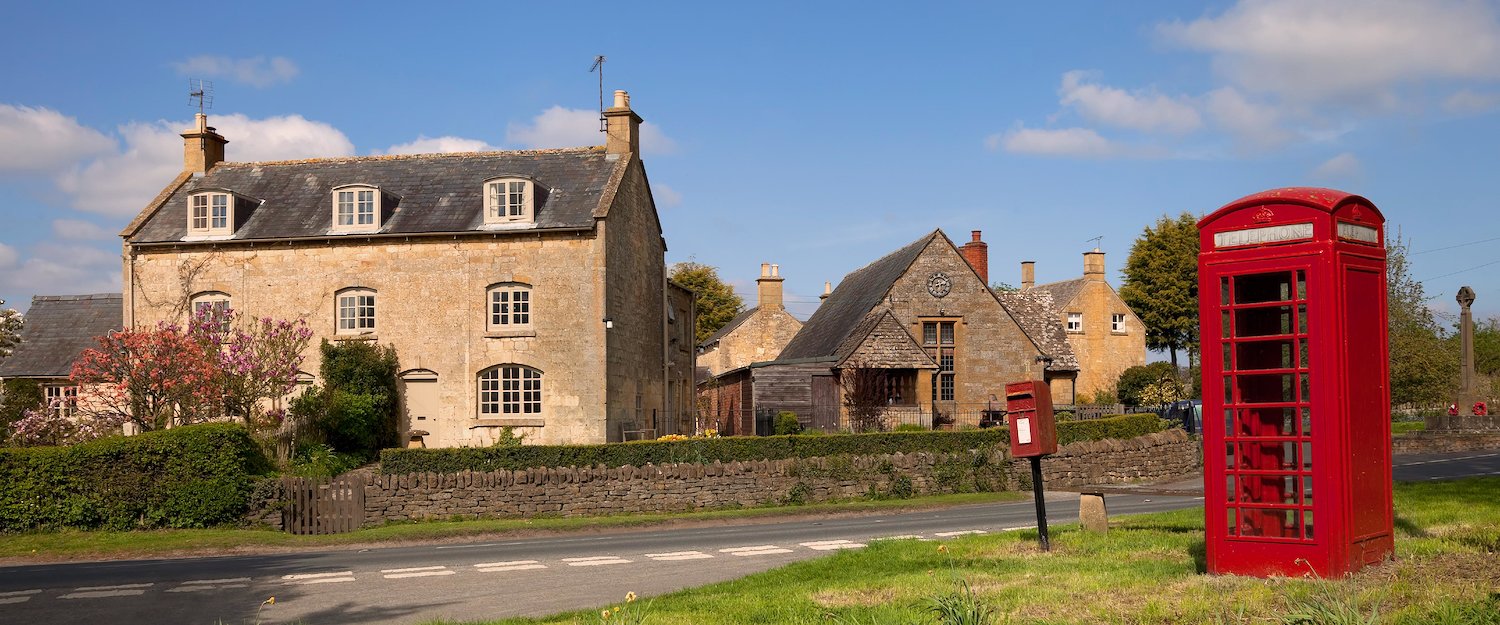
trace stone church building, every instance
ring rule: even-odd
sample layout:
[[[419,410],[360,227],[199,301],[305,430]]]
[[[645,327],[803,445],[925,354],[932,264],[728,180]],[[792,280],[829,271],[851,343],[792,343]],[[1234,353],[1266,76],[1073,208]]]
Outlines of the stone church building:
[[[401,364],[402,424],[410,445],[436,447],[489,445],[506,426],[535,443],[598,443],[693,431],[693,293],[668,281],[664,260],[665,242],[639,149],[640,121],[624,91],[617,91],[607,117],[607,146],[571,149],[337,158],[255,163],[224,162],[227,141],[199,115],[196,127],[185,133],[185,169],[124,229],[124,322],[127,327],[150,327],[163,320],[182,322],[196,306],[227,305],[248,315],[306,320],[316,335],[303,368],[318,371],[317,340],[374,342],[395,347]]]

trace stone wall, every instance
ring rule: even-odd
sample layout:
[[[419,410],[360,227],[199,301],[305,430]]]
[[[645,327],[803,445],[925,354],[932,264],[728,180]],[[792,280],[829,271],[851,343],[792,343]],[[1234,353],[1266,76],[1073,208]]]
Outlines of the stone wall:
[[[1436,432],[1429,431],[1409,433],[1392,437],[1392,455],[1398,455],[1489,450],[1500,450],[1500,431]]]
[[[1004,450],[950,454],[927,453],[635,467],[540,468],[512,471],[374,476],[366,487],[365,524],[428,519],[509,517],[541,515],[576,516],[628,513],[670,512],[785,503],[807,503],[878,495],[899,497],[954,492],[1014,490],[1029,486],[1029,461],[1009,458]],[[1127,440],[1075,443],[1042,461],[1047,487],[1063,489],[1091,484],[1170,479],[1193,473],[1198,465],[1198,444],[1178,429]],[[273,521],[263,510],[252,518]]]

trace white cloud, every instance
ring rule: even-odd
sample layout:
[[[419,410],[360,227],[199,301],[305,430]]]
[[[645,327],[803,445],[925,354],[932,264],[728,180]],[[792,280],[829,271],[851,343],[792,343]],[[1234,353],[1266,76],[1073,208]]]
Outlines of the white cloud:
[[[73,219],[58,219],[53,221],[53,233],[57,238],[67,240],[108,240],[115,237],[115,233],[89,221]]]
[[[9,269],[15,266],[19,258],[18,252],[12,247],[0,242],[0,269]]]
[[[159,121],[151,123],[130,123],[118,128],[125,145],[122,151],[98,158],[56,177],[57,187],[71,197],[71,206],[86,212],[118,217],[135,216],[182,168],[182,129],[190,127],[190,122]],[[253,119],[240,114],[213,116],[210,121],[231,142],[227,149],[228,160],[244,162],[348,155],[354,153],[354,146],[342,132],[327,124],[308,120],[298,115]]]
[[[1062,104],[1075,107],[1085,118],[1099,123],[1146,132],[1160,131],[1181,134],[1198,129],[1202,124],[1199,114],[1191,104],[1151,91],[1128,92],[1124,90],[1087,82],[1088,74],[1082,71],[1071,71],[1064,74],[1059,92]]]
[[[236,59],[227,57],[202,55],[173,64],[180,75],[202,78],[226,79],[260,88],[291,81],[300,71],[296,64],[289,59],[280,56],[268,58],[264,56]]]
[[[680,205],[682,201],[682,196],[678,191],[667,185],[659,183],[651,184],[653,197],[658,207],[665,208],[670,208]]]
[[[1433,0],[1421,3],[1404,0],[1242,0],[1221,15],[1187,22],[1176,21],[1158,26],[1158,33],[1169,41],[1212,54],[1216,69],[1246,90],[1272,92],[1293,101],[1341,100],[1392,103],[1397,86],[1436,80],[1492,80],[1500,77],[1500,25],[1491,4],[1467,0]]]
[[[1039,129],[1019,127],[1009,131],[992,135],[986,139],[986,145],[991,149],[1003,148],[1006,152],[1047,156],[1097,157],[1109,157],[1122,153],[1121,148],[1089,128]]]
[[[492,151],[500,149],[481,140],[451,136],[431,137],[419,135],[417,139],[407,143],[394,145],[382,152],[377,150],[375,154],[420,154],[466,152]]]
[[[1500,106],[1500,93],[1479,93],[1465,88],[1454,93],[1443,102],[1444,111],[1455,114],[1475,114],[1487,112]]]
[[[1258,150],[1271,148],[1286,144],[1295,138],[1296,134],[1283,127],[1282,113],[1273,106],[1251,102],[1243,94],[1233,87],[1223,87],[1207,94],[1206,103],[1207,111],[1217,125],[1231,133],[1242,146]]]
[[[34,245],[31,256],[20,262],[12,248],[8,265],[6,261],[5,246],[0,245],[0,267],[8,267],[6,271],[0,273],[0,291],[34,294],[77,294],[103,292],[118,292],[121,288],[120,255],[83,245],[48,243]]]
[[[1362,163],[1351,153],[1345,152],[1337,155],[1324,162],[1313,170],[1312,176],[1323,179],[1338,179],[1358,176],[1362,171]]]
[[[0,104],[0,172],[33,173],[50,173],[72,165],[81,159],[107,152],[114,148],[115,142],[103,133],[81,125],[73,118],[50,109]]]
[[[554,105],[536,116],[528,123],[510,123],[507,128],[506,142],[532,148],[552,148],[604,145],[606,138],[600,131],[599,112],[592,110],[566,108]],[[641,151],[645,153],[662,154],[674,152],[677,145],[655,125],[649,122],[643,122],[640,128]]]

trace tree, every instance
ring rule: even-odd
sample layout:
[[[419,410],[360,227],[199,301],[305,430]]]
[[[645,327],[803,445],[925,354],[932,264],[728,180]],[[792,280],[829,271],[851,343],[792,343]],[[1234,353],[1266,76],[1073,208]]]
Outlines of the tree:
[[[847,412],[851,428],[855,433],[885,431],[887,427],[885,413],[888,405],[887,388],[887,370],[876,368],[852,367],[837,371],[837,378],[843,392],[843,404]]]
[[[1196,218],[1185,212],[1175,218],[1163,215],[1154,226],[1148,226],[1133,244],[1124,269],[1125,280],[1120,290],[1121,297],[1143,321],[1146,329],[1147,348],[1167,350],[1174,370],[1178,365],[1177,350],[1187,349],[1191,365],[1198,346],[1197,257],[1200,250]]]
[[[155,430],[173,425],[196,422],[215,416],[214,364],[201,345],[176,325],[163,322],[154,330],[123,330],[95,338],[98,346],[84,351],[72,368],[71,377],[74,384],[91,387],[90,400],[79,407],[83,417],[134,423],[143,430]]]
[[[1170,380],[1176,380],[1177,369],[1170,363],[1163,361],[1159,361],[1143,365],[1130,367],[1123,371],[1116,384],[1118,402],[1128,406],[1140,406],[1154,403],[1146,395],[1145,391],[1148,387],[1165,379]]]
[[[400,366],[393,346],[380,347],[366,341],[349,341],[331,343],[325,339],[321,344],[322,365],[320,371],[324,386],[310,388],[294,401],[286,425],[279,433],[278,457],[285,459],[295,452],[298,445],[296,438],[305,431],[315,438],[309,442],[325,442],[336,451],[370,459],[380,448],[394,446],[398,437],[397,375]]]
[[[213,385],[218,393],[223,414],[241,419],[254,430],[277,428],[285,414],[279,410],[266,411],[267,401],[284,397],[296,387],[296,377],[313,333],[302,320],[291,321],[266,318],[242,318],[238,312],[226,307],[207,306],[197,310],[188,327],[188,334],[200,345],[215,367]]]
[[[1395,239],[1387,241],[1388,317],[1391,399],[1393,404],[1418,403],[1444,403],[1451,399],[1459,372],[1458,353],[1445,343],[1442,331],[1427,303],[1429,298],[1425,294],[1422,283],[1412,278],[1407,257],[1409,245],[1398,233]]]
[[[20,334],[23,324],[23,317],[18,311],[12,308],[4,308],[5,301],[0,299],[0,361],[10,354],[12,350],[20,341]]]
[[[0,440],[5,439],[7,430],[16,422],[25,417],[28,412],[42,408],[45,401],[44,391],[39,383],[34,380],[23,378],[13,378],[3,381],[3,391],[0,391]]]
[[[721,280],[714,267],[690,261],[674,264],[671,270],[671,279],[696,292],[695,305],[696,329],[695,327],[696,342],[702,342],[729,323],[739,312],[744,303],[742,298],[728,285]]]

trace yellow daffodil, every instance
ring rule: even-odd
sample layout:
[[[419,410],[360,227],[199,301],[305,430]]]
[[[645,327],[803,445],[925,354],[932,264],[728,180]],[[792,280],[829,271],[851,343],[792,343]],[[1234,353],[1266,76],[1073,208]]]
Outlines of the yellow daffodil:
[[[275,596],[271,596],[261,604],[264,605],[273,605],[277,602]]]
[[[636,601],[636,594],[632,591],[627,593],[625,597],[625,601],[628,603]]]

